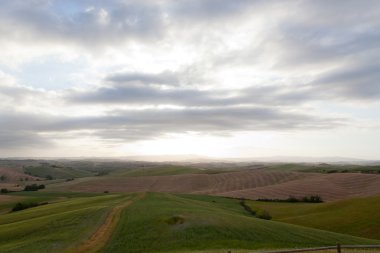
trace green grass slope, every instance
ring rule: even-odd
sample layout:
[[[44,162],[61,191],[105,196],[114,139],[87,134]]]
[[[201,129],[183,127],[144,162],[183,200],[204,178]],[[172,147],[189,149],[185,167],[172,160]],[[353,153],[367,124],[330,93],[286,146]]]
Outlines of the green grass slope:
[[[358,236],[376,239],[380,239],[380,196],[371,196],[373,197],[358,198],[340,201],[316,204],[298,203],[279,203],[269,202],[247,201],[252,209],[262,209],[266,210],[270,213],[274,220],[310,227]]]
[[[205,196],[176,195],[160,193],[148,193],[145,198],[125,209],[111,240],[101,252],[105,253],[132,252],[179,252],[226,249],[248,249],[308,247],[327,245],[332,245],[339,241],[345,244],[371,244],[380,243],[380,241],[361,238],[272,221],[258,219],[251,216],[242,209],[237,200]]]
[[[0,252],[5,253],[54,252],[67,252],[75,248],[82,242],[88,238],[101,225],[110,209],[126,197],[118,195],[104,195],[106,196],[85,197],[78,197],[63,199],[61,201],[16,212],[4,214],[0,215]],[[37,192],[34,196],[29,196],[32,200],[49,198],[49,195],[39,196]]]

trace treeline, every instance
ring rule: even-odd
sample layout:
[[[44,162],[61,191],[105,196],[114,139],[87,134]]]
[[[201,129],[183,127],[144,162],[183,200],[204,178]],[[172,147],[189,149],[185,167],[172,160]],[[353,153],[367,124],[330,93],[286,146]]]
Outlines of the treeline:
[[[323,201],[320,195],[310,195],[310,196],[306,196],[301,198],[293,197],[295,196],[290,196],[286,199],[278,199],[262,198],[256,199],[256,201],[269,202],[282,202],[295,203],[299,202],[310,203],[322,203]]]
[[[45,185],[41,184],[42,185],[33,184],[31,185],[27,185],[24,187],[24,191],[37,191],[41,189],[45,189]]]
[[[25,186],[23,191],[37,191],[41,189],[45,189],[45,185],[41,184],[40,185],[34,184],[30,185],[27,185]],[[11,191],[6,188],[1,188],[0,191],[1,194],[5,194],[10,193],[15,191]]]

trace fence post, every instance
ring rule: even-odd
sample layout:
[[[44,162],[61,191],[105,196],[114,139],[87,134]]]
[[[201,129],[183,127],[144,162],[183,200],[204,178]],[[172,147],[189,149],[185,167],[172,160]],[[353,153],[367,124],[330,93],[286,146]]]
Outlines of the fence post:
[[[341,253],[341,246],[340,242],[337,242],[337,253]]]

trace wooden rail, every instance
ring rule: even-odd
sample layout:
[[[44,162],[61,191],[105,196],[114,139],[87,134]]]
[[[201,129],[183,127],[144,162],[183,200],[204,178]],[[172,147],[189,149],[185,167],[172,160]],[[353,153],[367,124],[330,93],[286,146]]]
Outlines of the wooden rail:
[[[330,246],[311,248],[307,248],[297,249],[287,250],[271,251],[259,252],[262,253],[292,253],[301,252],[318,251],[336,249],[337,251],[337,253],[341,253],[341,249],[376,249],[376,248],[380,249],[380,245],[341,245],[340,243],[336,243],[338,244],[334,246]],[[228,251],[228,253],[233,253],[230,251]]]

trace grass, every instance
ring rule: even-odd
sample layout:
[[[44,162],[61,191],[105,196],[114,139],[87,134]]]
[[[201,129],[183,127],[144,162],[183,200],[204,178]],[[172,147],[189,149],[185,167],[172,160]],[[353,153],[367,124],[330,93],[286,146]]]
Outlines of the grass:
[[[183,252],[208,250],[245,249],[262,249],[304,247],[312,247],[328,245],[333,245],[338,241],[347,244],[369,244],[380,243],[380,241],[361,238],[276,222],[258,219],[251,216],[240,206],[237,200],[216,197],[166,194],[162,193],[148,193],[145,198],[125,209],[119,223],[111,240],[101,252],[110,252],[114,253],[123,252],[146,252]]]
[[[81,197],[71,198],[64,201],[49,204],[24,210],[17,212],[4,214],[0,216],[0,252],[4,253],[49,252],[65,252],[73,249],[92,234],[100,225],[104,220],[109,210],[117,203],[126,197],[119,195],[105,195],[103,196],[87,197],[85,198]],[[47,197],[43,195],[41,198]]]
[[[254,201],[245,202],[253,209],[263,209],[268,211],[274,220],[294,224],[341,233],[350,234],[356,236],[371,238],[376,239],[380,239],[380,196],[371,196],[373,197],[358,198],[340,201],[316,204],[304,203],[273,203]]]
[[[20,192],[10,194],[16,198],[8,201],[48,201],[49,204],[11,213],[4,213],[0,215],[0,253],[59,252],[72,253],[95,233],[109,217],[116,207],[125,206],[130,201],[134,202],[116,214],[118,222],[115,229],[111,231],[110,239],[100,251],[104,253],[109,252],[115,253],[122,252],[226,252],[229,248],[236,252],[244,252],[255,250],[334,245],[338,240],[344,244],[380,244],[380,241],[373,240],[272,221],[257,219],[244,210],[238,200],[219,197],[180,194],[150,193],[143,195],[77,193],[43,192]]]

